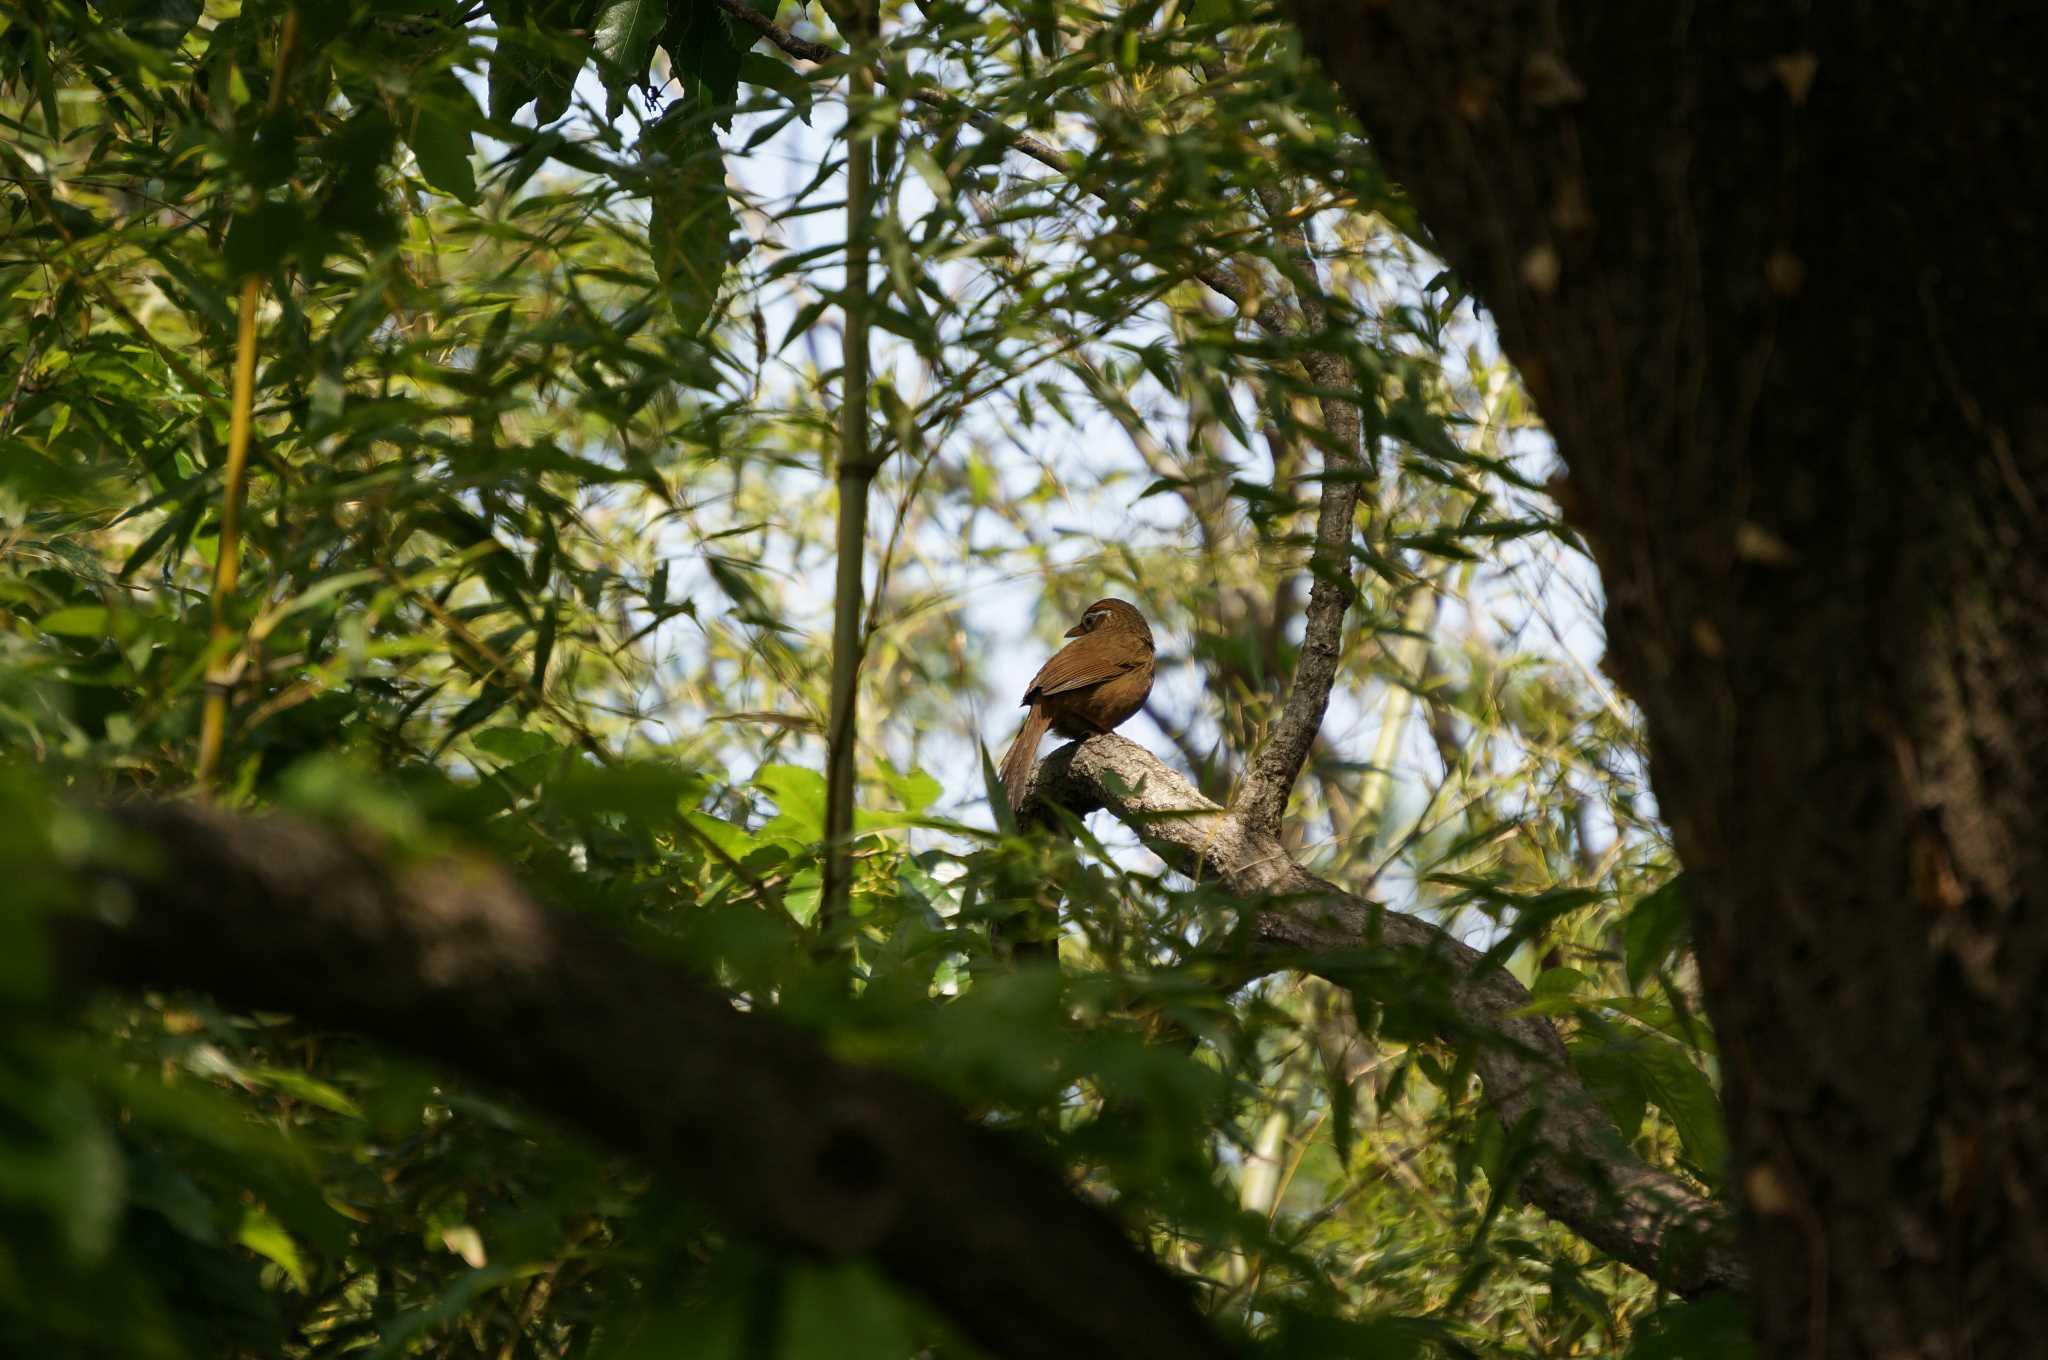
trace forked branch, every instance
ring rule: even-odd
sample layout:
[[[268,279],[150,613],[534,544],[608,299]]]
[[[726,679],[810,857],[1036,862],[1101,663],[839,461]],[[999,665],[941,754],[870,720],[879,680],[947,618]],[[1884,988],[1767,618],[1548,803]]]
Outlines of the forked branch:
[[[1134,828],[1175,868],[1222,884],[1240,899],[1246,912],[1237,977],[1244,979],[1281,967],[1298,968],[1349,988],[1362,951],[1387,950],[1443,968],[1456,1028],[1477,1039],[1473,1060],[1489,1107],[1512,1136],[1531,1139],[1534,1151],[1520,1186],[1527,1199],[1597,1247],[1684,1295],[1747,1285],[1747,1267],[1724,1233],[1726,1212],[1678,1177],[1649,1166],[1631,1153],[1572,1066],[1551,1022],[1529,1012],[1535,1000],[1516,978],[1437,926],[1350,894],[1299,867],[1272,832],[1210,801],[1140,745],[1110,734],[1062,747],[1041,763],[1032,795],[1080,813],[1103,807]]]

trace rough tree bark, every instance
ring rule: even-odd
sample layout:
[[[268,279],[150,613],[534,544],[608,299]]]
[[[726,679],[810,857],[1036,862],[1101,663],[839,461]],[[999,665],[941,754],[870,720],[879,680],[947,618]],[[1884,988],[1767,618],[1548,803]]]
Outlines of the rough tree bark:
[[[827,1256],[863,1254],[899,1283],[922,1294],[988,1355],[1023,1360],[1160,1354],[1224,1360],[1236,1350],[1206,1323],[1187,1287],[1137,1248],[1111,1216],[1070,1193],[1058,1172],[912,1081],[830,1057],[816,1039],[765,1015],[740,1012],[725,995],[576,915],[542,906],[502,872],[474,859],[398,858],[299,821],[237,817],[188,803],[131,806],[112,815],[132,838],[119,858],[99,870],[93,912],[52,919],[67,976],[84,985],[200,987],[230,1005],[279,1010],[368,1035],[491,1082],[673,1178],[742,1231],[785,1248]]]
[[[1512,975],[1439,927],[1345,892],[1295,863],[1275,829],[1242,807],[1218,807],[1144,748],[1112,733],[1062,747],[1040,763],[1031,795],[1080,814],[1102,807],[1138,831],[1169,864],[1197,879],[1220,882],[1245,904],[1235,982],[1283,967],[1302,969],[1370,998],[1370,973],[1359,961],[1377,950],[1402,955],[1404,973],[1421,978],[1434,964],[1444,988],[1446,1037],[1471,1043],[1485,1103],[1512,1137],[1528,1140],[1530,1151],[1519,1187],[1523,1196],[1597,1247],[1683,1295],[1748,1286],[1745,1265],[1726,1240],[1723,1210],[1680,1179],[1636,1158],[1572,1067],[1558,1032],[1546,1017],[1529,1013],[1536,999]]]
[[[1762,1346],[1768,1356],[1981,1356],[2035,1354],[2048,1322],[2048,788],[2048,218],[2025,188],[2048,149],[2037,79],[2047,52],[2035,7],[2012,3],[1621,5],[1544,0],[1292,0],[1308,45],[1344,88],[1378,152],[1410,193],[1438,246],[1494,317],[1570,468],[1559,500],[1594,552],[1605,582],[1611,667],[1648,718],[1656,791],[1687,869],[1703,983],[1718,1032]]]

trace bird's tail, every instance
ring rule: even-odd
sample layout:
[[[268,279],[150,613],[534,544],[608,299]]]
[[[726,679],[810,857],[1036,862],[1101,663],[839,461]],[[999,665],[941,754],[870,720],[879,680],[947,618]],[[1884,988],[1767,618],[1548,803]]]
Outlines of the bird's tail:
[[[1020,810],[1035,766],[1038,748],[1049,726],[1049,717],[1040,705],[1033,705],[1021,728],[1004,758],[1001,769],[1001,777],[1012,812]]]

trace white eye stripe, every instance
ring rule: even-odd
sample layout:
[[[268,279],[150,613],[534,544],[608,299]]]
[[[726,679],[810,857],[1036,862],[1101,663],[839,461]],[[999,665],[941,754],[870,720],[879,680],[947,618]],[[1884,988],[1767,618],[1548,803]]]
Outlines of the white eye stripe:
[[[1092,629],[1098,626],[1111,615],[1109,610],[1095,610],[1084,615],[1084,627]]]

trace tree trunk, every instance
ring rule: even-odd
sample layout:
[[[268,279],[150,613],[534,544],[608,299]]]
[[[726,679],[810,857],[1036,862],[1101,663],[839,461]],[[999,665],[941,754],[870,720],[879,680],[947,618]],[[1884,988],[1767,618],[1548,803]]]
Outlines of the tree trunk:
[[[1308,45],[1340,82],[1390,171],[1405,184],[1442,253],[1491,311],[1571,470],[1559,500],[1594,552],[1605,581],[1611,668],[1648,717],[1655,789],[1687,870],[1705,993],[1717,1030],[1763,1350],[1768,1356],[2014,1356],[2038,1352],[2048,1317],[2048,716],[2048,221],[2029,187],[2048,150],[2036,79],[2047,54],[2033,7],[2016,4],[1579,4],[1533,0],[1295,0]]]

